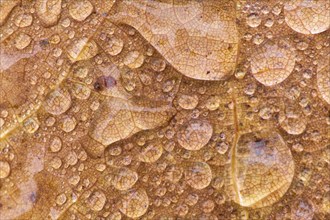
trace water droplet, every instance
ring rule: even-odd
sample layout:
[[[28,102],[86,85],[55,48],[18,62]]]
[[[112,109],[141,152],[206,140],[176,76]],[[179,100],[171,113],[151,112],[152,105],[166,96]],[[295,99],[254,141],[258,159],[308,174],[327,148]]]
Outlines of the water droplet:
[[[293,0],[285,3],[284,7],[285,17],[285,21],[287,25],[295,31],[304,34],[317,34],[326,31],[330,26],[330,16],[329,12],[330,8],[330,4],[328,0],[309,1]]]
[[[213,133],[213,129],[211,124],[207,121],[201,120],[191,120],[179,131],[177,136],[179,144],[184,148],[188,150],[198,150],[205,146],[209,141],[211,138]]]
[[[26,132],[32,134],[38,130],[39,126],[39,122],[37,118],[35,117],[31,118],[29,118],[24,121],[23,123],[23,127]]]
[[[144,162],[148,163],[152,163],[157,161],[161,156],[163,152],[163,149],[161,145],[159,144],[151,144],[141,150],[141,153],[139,155],[139,159]]]
[[[271,118],[272,117],[272,113],[273,113],[271,109],[269,107],[265,106],[263,107],[259,110],[259,115],[262,119],[267,120]]]
[[[258,27],[261,23],[261,19],[259,15],[254,13],[253,13],[248,16],[246,21],[249,26],[255,28],[253,27]]]
[[[105,205],[106,201],[106,197],[104,193],[101,191],[95,191],[88,197],[87,202],[88,206],[94,211],[101,211]]]
[[[94,89],[97,91],[102,91],[111,89],[117,85],[117,81],[111,76],[101,76],[97,78],[95,83],[94,84]]]
[[[216,96],[212,96],[208,98],[205,105],[208,110],[213,111],[217,110],[218,109],[220,105],[220,101],[218,97]]]
[[[71,185],[75,186],[79,183],[80,179],[80,176],[78,175],[74,175],[68,179],[68,181]]]
[[[147,194],[145,190],[140,188],[141,189],[134,189],[127,192],[123,197],[121,201],[120,211],[128,217],[133,218],[137,218],[145,214],[148,209],[149,205],[149,199]]]
[[[166,63],[163,59],[155,58],[151,58],[150,62],[151,66],[152,69],[158,72],[162,72],[166,67]]]
[[[91,2],[87,0],[77,0],[69,4],[69,13],[72,18],[78,21],[83,21],[91,14],[93,10],[93,6]]]
[[[196,205],[199,199],[199,196],[198,195],[193,193],[194,194],[189,194],[185,199],[185,203],[190,206],[192,206]]]
[[[251,70],[254,77],[261,83],[267,86],[272,86],[280,83],[286,79],[290,75],[294,68],[295,64],[295,52],[288,46],[267,43],[260,47],[256,49],[254,54],[252,55],[251,62]]]
[[[83,60],[87,60],[92,58],[97,55],[98,51],[98,47],[95,41],[93,40],[91,40],[85,37],[75,41],[71,44],[67,50],[68,55],[71,61],[75,62],[76,61]]]
[[[50,166],[55,169],[59,169],[61,167],[62,163],[62,162],[61,158],[57,157],[54,157],[50,162]]]
[[[113,56],[117,55],[122,51],[124,44],[123,40],[114,36],[113,36],[108,39],[107,38],[107,43],[105,47],[105,51],[111,55]]]
[[[130,51],[125,57],[123,61],[123,63],[132,69],[135,69],[141,67],[144,62],[144,55],[140,53],[137,51]]]
[[[46,27],[54,25],[57,23],[60,17],[62,0],[37,0],[36,3],[36,11],[39,18],[44,26]]]
[[[301,134],[305,131],[307,124],[307,119],[299,105],[295,105],[285,104],[286,106],[284,111],[280,111],[279,117],[279,121],[280,125],[288,134],[297,135]]]
[[[124,167],[122,168],[117,169],[113,175],[112,182],[113,186],[118,190],[127,190],[133,187],[133,186],[136,182],[138,180],[138,176],[136,172]]]
[[[73,165],[77,164],[78,160],[78,156],[77,155],[74,151],[71,151],[67,154],[66,158],[66,162],[68,165],[75,166]]]
[[[54,125],[56,121],[57,120],[53,117],[48,117],[45,122],[48,127],[50,127]]]
[[[27,27],[31,25],[33,20],[33,19],[32,15],[28,14],[20,14],[15,18],[14,22],[17,27]]]
[[[71,104],[71,97],[69,93],[66,89],[62,88],[58,88],[47,95],[47,96],[44,103],[45,110],[49,113],[55,115],[59,115],[65,112],[70,108]]]
[[[304,149],[303,145],[299,143],[295,143],[297,144],[293,144],[292,149],[297,152],[302,152]]]
[[[50,150],[55,153],[56,152],[60,151],[62,147],[62,142],[61,138],[60,138],[56,136],[56,138],[55,136],[50,144]]]
[[[185,181],[186,179],[188,185],[195,189],[202,189],[207,187],[210,183],[212,179],[212,172],[210,167],[207,163],[203,162],[194,162],[194,163],[190,165],[187,169],[185,173]]]
[[[292,181],[294,174],[294,162],[290,151],[282,137],[277,132],[265,130],[251,133],[242,134],[239,138],[236,145],[232,148],[231,157],[231,163],[228,167],[227,174],[228,183],[226,185],[228,192],[232,190],[231,198],[237,203],[243,206],[257,208],[270,205],[279,200],[288,189]]]
[[[113,213],[109,216],[109,220],[121,220],[122,218],[122,216],[120,212],[118,211]]]
[[[11,170],[10,165],[8,162],[4,161],[0,161],[0,179],[3,179],[9,176]]]
[[[193,109],[198,105],[199,99],[198,101],[198,96],[196,95],[186,95],[182,94],[184,95],[180,95],[178,99],[178,103],[181,108],[189,110]]]
[[[30,45],[30,44],[32,40],[32,38],[28,35],[24,33],[21,33],[15,38],[14,43],[15,47],[20,50],[24,49],[25,48]]]
[[[265,26],[269,28],[271,28],[273,26],[274,22],[275,21],[271,18],[268,18],[265,23]]]
[[[89,98],[91,93],[91,91],[88,87],[83,84],[78,83],[74,83],[73,86],[72,90],[72,94],[78,99],[85,100]]]
[[[70,116],[65,116],[62,121],[61,128],[64,131],[68,133],[74,130],[77,124],[77,122],[75,118],[76,117]]]
[[[220,177],[217,177],[213,179],[212,183],[212,187],[218,190],[219,190],[223,187],[224,183],[224,179]]]
[[[63,193],[59,195],[56,197],[56,204],[60,206],[64,204],[67,200],[67,198],[65,194]]]
[[[209,200],[205,201],[202,205],[202,209],[204,213],[208,213],[212,212],[215,206],[214,202],[212,200]]]
[[[224,142],[221,142],[216,145],[216,150],[221,154],[225,154],[227,151],[229,147],[229,146],[228,144]]]

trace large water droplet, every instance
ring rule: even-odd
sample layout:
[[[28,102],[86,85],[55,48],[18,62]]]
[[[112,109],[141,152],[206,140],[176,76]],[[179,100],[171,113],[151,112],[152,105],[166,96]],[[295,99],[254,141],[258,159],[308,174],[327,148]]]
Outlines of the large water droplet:
[[[306,128],[307,124],[307,119],[299,105],[294,105],[286,103],[285,105],[286,105],[284,110],[280,112],[279,117],[279,122],[281,126],[288,134],[297,135],[298,135],[304,132]]]
[[[95,41],[93,40],[89,40],[89,39],[85,37],[77,40],[72,43],[67,50],[68,55],[71,61],[75,62],[76,61],[83,60],[87,60],[97,55],[98,51],[98,47]]]
[[[207,163],[203,162],[194,162],[194,163],[190,165],[187,169],[185,173],[185,178],[188,184],[189,185],[193,188],[198,189],[202,189],[207,187],[210,183],[212,179],[212,172],[210,167]]]
[[[20,14],[18,15],[17,15],[14,21],[15,25],[18,27],[27,27],[31,25],[33,20],[33,19],[32,15],[28,14]]]
[[[137,51],[130,51],[125,57],[123,61],[124,64],[133,69],[141,67],[144,62],[144,55],[140,53]]]
[[[114,36],[113,36],[108,39],[107,38],[107,43],[104,49],[105,49],[106,52],[113,56],[117,55],[122,51],[124,44],[123,40]]]
[[[37,118],[35,117],[31,118],[29,118],[24,121],[23,123],[23,127],[26,132],[32,134],[38,130],[39,126],[39,122]]]
[[[161,145],[159,144],[151,144],[142,149],[140,154],[139,155],[139,159],[144,162],[148,163],[152,163],[158,160],[161,156],[163,152],[163,149]]]
[[[278,201],[285,193],[291,184],[294,174],[294,162],[290,151],[283,139],[277,132],[271,131],[260,131],[250,133],[242,134],[239,138],[236,145],[232,148],[231,157],[231,163],[227,171],[228,182],[225,187],[229,187],[232,192],[231,197],[235,202],[243,206],[256,208],[270,205]]]
[[[149,206],[149,199],[147,194],[145,190],[141,188],[139,189],[134,189],[127,192],[123,197],[121,201],[120,211],[128,217],[133,218],[137,218],[145,214]]]
[[[106,202],[106,198],[105,194],[101,191],[94,191],[87,199],[87,203],[90,208],[94,211],[101,211],[103,208]]]
[[[75,118],[76,117],[70,116],[65,116],[62,121],[61,124],[61,129],[66,132],[68,133],[74,130],[77,124],[77,122]]]
[[[48,27],[49,26],[55,25],[58,21],[60,17],[61,9],[62,5],[61,7],[62,0],[37,0],[36,3],[36,12],[44,26]]]
[[[69,93],[66,89],[62,88],[59,88],[55,90],[48,94],[44,102],[44,104],[45,110],[51,114],[55,115],[59,115],[65,112],[70,108],[71,104],[71,97]]]
[[[292,1],[287,1],[284,7],[285,17],[285,21],[290,28],[297,32],[304,34],[317,34],[327,30],[330,26],[330,12],[329,14],[330,6],[330,2],[327,0],[290,0]]]
[[[136,172],[124,167],[122,168],[117,169],[113,175],[112,182],[113,186],[118,190],[127,190],[133,187],[133,186],[136,182],[138,179],[138,175]]]
[[[179,144],[184,148],[188,150],[198,150],[205,146],[209,141],[213,133],[213,129],[211,124],[207,121],[203,120],[190,120],[186,125],[182,127],[177,136]]]
[[[14,43],[15,47],[20,50],[24,49],[25,48],[30,45],[30,44],[32,40],[32,38],[28,35],[24,33],[21,33],[15,38]]]
[[[273,44],[274,43],[267,43],[262,46],[256,49],[251,58],[251,70],[254,77],[261,83],[267,86],[272,86],[280,83],[286,79],[290,75],[294,68],[295,64],[295,52],[287,45],[281,45],[277,43]]]
[[[249,26],[255,28],[253,27],[258,27],[261,23],[261,19],[259,15],[254,13],[250,14],[247,18],[246,21]]]
[[[195,108],[198,104],[199,100],[198,101],[198,96],[196,95],[187,95],[183,94],[179,96],[178,101],[179,106],[184,109],[190,110]]]
[[[72,94],[77,98],[83,100],[84,100],[88,99],[91,93],[91,91],[88,87],[83,84],[78,83],[74,83],[73,86],[72,90]]]
[[[69,6],[69,13],[72,18],[78,21],[83,21],[91,14],[93,10],[93,6],[91,2],[87,0],[75,0],[77,1],[73,1]]]

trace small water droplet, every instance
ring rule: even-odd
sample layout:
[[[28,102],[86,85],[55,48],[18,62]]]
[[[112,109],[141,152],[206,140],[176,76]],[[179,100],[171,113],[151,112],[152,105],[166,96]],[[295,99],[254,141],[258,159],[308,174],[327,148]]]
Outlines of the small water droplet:
[[[4,161],[0,161],[0,179],[3,179],[9,176],[11,170],[10,165],[8,162]]]

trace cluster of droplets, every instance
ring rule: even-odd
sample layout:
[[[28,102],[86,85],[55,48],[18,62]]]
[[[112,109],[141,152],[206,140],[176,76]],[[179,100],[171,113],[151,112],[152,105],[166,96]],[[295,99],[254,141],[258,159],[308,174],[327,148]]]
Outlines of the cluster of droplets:
[[[33,9],[25,11],[18,6],[18,1],[1,1],[4,12],[0,22],[5,27],[1,37],[13,46],[10,50],[30,55],[8,56],[8,60],[27,58],[26,62],[18,63],[24,68],[24,85],[18,90],[22,94],[31,89],[39,94],[27,94],[26,103],[20,101],[24,95],[8,101],[11,107],[18,105],[18,109],[1,110],[0,126],[6,129],[0,136],[14,148],[25,141],[5,139],[17,128],[21,128],[28,136],[29,143],[40,142],[44,150],[45,172],[59,178],[52,183],[44,177],[38,185],[46,192],[37,196],[43,199],[51,195],[44,187],[56,190],[57,194],[48,207],[51,219],[62,218],[80,219],[80,214],[90,219],[99,217],[108,219],[135,218],[157,219],[170,216],[179,216],[183,218],[228,219],[264,218],[268,215],[275,215],[279,220],[288,217],[295,219],[312,219],[318,207],[322,216],[328,214],[329,197],[319,198],[320,192],[329,195],[329,187],[323,187],[319,193],[313,185],[324,185],[328,181],[326,168],[329,164],[329,150],[327,134],[330,123],[327,106],[329,102],[329,66],[326,58],[305,64],[305,59],[313,60],[320,50],[322,56],[328,57],[327,44],[316,45],[303,35],[323,34],[329,27],[327,10],[330,5],[325,1],[295,1],[283,4],[264,3],[247,4],[242,7],[239,16],[242,32],[246,31],[242,38],[242,52],[247,58],[238,58],[234,78],[219,82],[212,82],[213,77],[189,73],[190,64],[183,64],[167,57],[174,56],[161,52],[172,39],[148,39],[149,33],[164,31],[165,24],[158,28],[128,21],[133,27],[123,25],[115,15],[107,16],[113,2],[103,7],[91,0],[78,0],[73,2],[37,0]],[[13,156],[0,157],[0,179],[9,184],[18,165],[13,162]],[[225,45],[212,42],[229,56],[228,62],[233,61],[237,42],[236,30],[227,34],[233,38],[219,40],[232,42]],[[309,198],[301,191],[307,187],[316,192],[314,197]],[[16,78],[9,78],[4,81],[6,92]],[[286,33],[300,33],[298,40],[291,39]],[[46,64],[35,62],[39,52]],[[177,69],[182,70],[183,75],[206,80],[199,81],[184,77]],[[272,211],[263,207],[271,205],[276,208]],[[0,149],[6,155],[10,155],[2,145]],[[315,157],[321,158],[319,163],[311,161]],[[240,205],[238,211],[230,200]],[[178,31],[177,38],[183,38],[184,34]],[[282,204],[292,206],[289,212]],[[316,170],[325,174],[314,175]],[[259,213],[253,208],[262,208]],[[313,101],[319,96],[320,102]],[[151,42],[146,44],[144,37]]]

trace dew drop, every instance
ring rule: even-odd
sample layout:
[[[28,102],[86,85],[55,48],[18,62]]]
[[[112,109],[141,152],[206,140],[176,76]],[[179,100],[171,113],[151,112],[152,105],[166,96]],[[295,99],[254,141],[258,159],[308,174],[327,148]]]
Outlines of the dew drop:
[[[294,162],[290,151],[282,137],[277,132],[273,131],[264,130],[261,131],[242,134],[239,138],[236,145],[232,148],[231,157],[231,163],[228,167],[227,173],[227,181],[226,185],[228,192],[232,191],[232,194],[229,195],[235,202],[243,206],[257,208],[270,205],[278,201],[285,193],[288,189],[292,181],[294,174]]]
[[[28,35],[24,33],[21,33],[15,38],[14,43],[15,47],[20,50],[22,50],[28,46],[29,46],[32,40],[32,38]]]
[[[104,48],[106,52],[112,56],[118,55],[123,49],[124,44],[123,40],[114,36],[113,36],[108,39],[107,38],[107,43]]]
[[[149,199],[147,194],[145,190],[141,188],[139,189],[134,189],[127,192],[123,197],[121,201],[120,211],[125,215],[128,217],[132,218],[136,218],[140,217],[145,214],[148,209],[149,205]]]
[[[39,128],[39,122],[37,118],[33,117],[34,118],[29,118],[24,121],[23,123],[23,127],[26,132],[32,134],[36,132]]]
[[[94,211],[101,211],[104,207],[106,202],[106,198],[105,194],[101,191],[95,191],[88,197],[87,202],[88,206]]]
[[[77,99],[84,100],[88,99],[90,97],[91,91],[88,87],[83,84],[77,83],[75,83],[73,84],[72,93]]]
[[[62,142],[61,138],[60,138],[56,136],[55,136],[51,142],[50,145],[50,150],[55,153],[56,152],[60,151],[62,147]]]
[[[259,15],[254,13],[253,13],[248,16],[246,21],[249,26],[253,28],[258,27],[261,23],[261,19]]]
[[[65,194],[63,193],[59,195],[56,197],[56,204],[60,206],[64,204],[67,200],[67,198]]]
[[[112,182],[113,186],[118,190],[127,190],[133,187],[135,183],[136,183],[138,179],[138,175],[136,172],[124,167],[122,168],[117,169],[113,175]]]
[[[71,97],[68,91],[65,89],[58,88],[47,95],[47,96],[44,103],[45,110],[49,113],[55,115],[59,115],[65,112],[70,108],[71,104]]]
[[[142,162],[151,163],[156,162],[161,156],[163,152],[163,149],[161,145],[159,144],[151,144],[146,147],[142,149],[141,153],[139,154],[139,158]]]
[[[184,109],[189,110],[196,108],[197,104],[198,106],[199,99],[198,101],[198,96],[196,95],[185,95],[183,94],[179,96],[178,101],[179,106]]]
[[[10,173],[11,170],[10,165],[8,162],[4,161],[0,161],[0,179],[3,179],[8,177]]]
[[[207,163],[203,162],[194,162],[194,163],[190,165],[187,169],[185,173],[185,181],[186,179],[188,185],[195,189],[202,189],[207,187],[210,183],[212,179],[212,172],[210,167]]]
[[[286,79],[290,75],[294,68],[295,64],[295,52],[287,46],[276,44],[267,43],[260,47],[256,49],[254,54],[252,55],[251,62],[251,70],[254,77],[261,83],[266,86],[272,86],[280,83]]]
[[[144,62],[144,55],[140,53],[137,51],[130,51],[125,57],[123,61],[123,63],[132,69],[135,69],[141,67]]]
[[[91,14],[93,10],[93,6],[91,2],[87,0],[75,0],[77,1],[73,1],[72,4],[69,5],[69,13],[72,18],[78,21],[83,21]]]
[[[211,124],[207,121],[201,120],[195,119],[197,120],[193,120],[189,121],[185,126],[184,125],[178,133],[177,138],[180,145],[184,148],[188,150],[193,150],[193,151],[201,149],[203,147],[208,143],[211,138],[213,133],[213,129]]]
[[[68,133],[74,130],[77,124],[77,122],[75,118],[76,117],[70,116],[65,116],[62,121],[61,125],[61,129],[66,132]]]
[[[306,34],[317,34],[326,31],[330,26],[330,12],[329,14],[330,6],[330,2],[327,0],[309,1],[293,0],[287,2],[284,6],[285,17],[285,21],[288,26],[295,31],[299,33]]]
[[[39,18],[44,26],[46,27],[54,25],[57,23],[60,17],[61,10],[62,4],[62,0],[37,0],[36,3],[36,11]]]
[[[15,18],[14,22],[17,27],[27,27],[31,25],[33,20],[33,19],[32,15],[28,14],[20,14]]]

